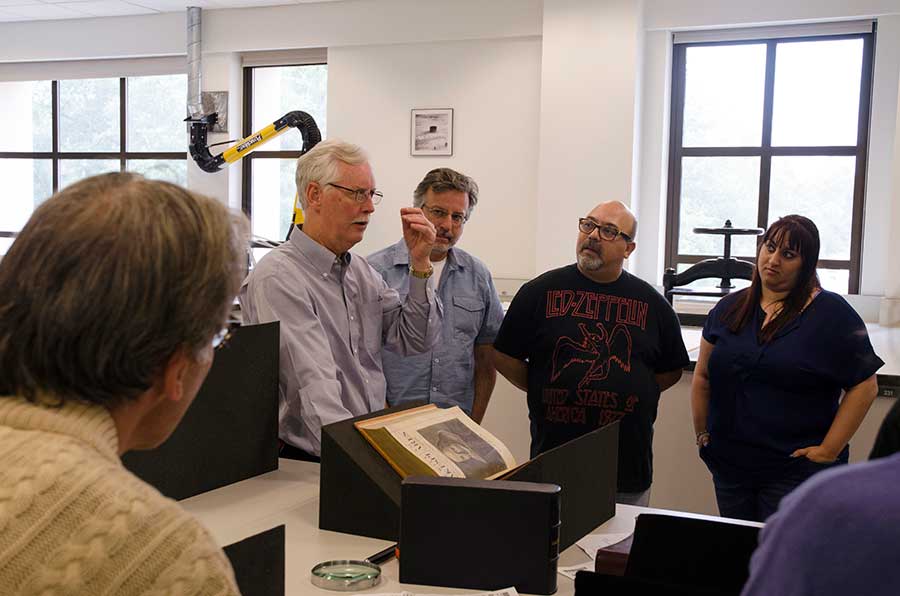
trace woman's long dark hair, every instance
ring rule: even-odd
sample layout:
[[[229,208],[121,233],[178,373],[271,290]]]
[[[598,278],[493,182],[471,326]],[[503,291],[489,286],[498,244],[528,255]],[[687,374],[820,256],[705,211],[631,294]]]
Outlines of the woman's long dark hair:
[[[769,241],[778,246],[785,245],[800,255],[802,263],[796,284],[782,302],[782,310],[759,332],[758,341],[764,343],[770,341],[781,329],[801,314],[813,290],[821,287],[816,271],[820,248],[819,232],[815,224],[808,218],[798,215],[787,215],[774,222],[763,236],[757,252],[757,263],[759,253]],[[758,269],[754,268],[751,284],[748,288],[740,292],[739,296],[723,316],[723,320],[732,333],[738,333],[752,321],[761,301],[761,281]]]

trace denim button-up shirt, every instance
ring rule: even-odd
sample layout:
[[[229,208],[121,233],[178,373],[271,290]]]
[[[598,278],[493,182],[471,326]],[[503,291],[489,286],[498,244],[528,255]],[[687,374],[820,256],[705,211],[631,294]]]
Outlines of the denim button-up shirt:
[[[321,426],[384,408],[386,387],[382,366],[383,347],[401,354],[420,353],[431,348],[440,339],[441,309],[430,280],[414,279],[402,298],[361,258],[347,253],[339,257],[296,229],[290,239],[264,257],[243,283],[239,295],[245,323],[280,322],[279,436],[285,442],[315,455],[319,455]]]
[[[423,399],[444,407],[459,405],[466,413],[471,413],[474,399],[474,345],[493,344],[503,318],[503,311],[489,271],[483,262],[455,246],[449,250],[437,292],[443,305],[442,341],[429,352],[405,357],[389,353],[383,353],[384,372],[387,382],[387,402],[393,406],[407,401]],[[409,292],[411,279],[409,273],[409,254],[403,240],[369,256],[369,263],[382,275],[389,286],[396,289],[402,297]]]

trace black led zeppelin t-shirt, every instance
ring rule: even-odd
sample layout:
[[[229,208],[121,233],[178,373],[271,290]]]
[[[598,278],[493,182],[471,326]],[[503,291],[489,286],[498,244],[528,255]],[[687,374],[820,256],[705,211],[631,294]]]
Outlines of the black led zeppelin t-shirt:
[[[604,284],[595,282],[581,274],[574,264],[544,274],[523,286],[516,295],[505,317],[495,343],[496,350],[528,362],[528,402],[531,425],[531,453],[532,457],[609,423],[620,421],[618,465],[618,491],[637,492],[649,488],[652,478],[652,427],[657,415],[659,388],[654,375],[682,368],[689,362],[676,314],[660,293],[649,284],[624,271],[616,281]]]

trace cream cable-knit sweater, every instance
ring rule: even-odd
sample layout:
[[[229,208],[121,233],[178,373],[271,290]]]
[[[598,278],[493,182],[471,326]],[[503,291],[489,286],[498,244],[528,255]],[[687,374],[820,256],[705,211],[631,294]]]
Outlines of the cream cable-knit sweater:
[[[0,397],[0,595],[54,596],[59,595],[238,595],[231,565],[203,526],[175,503],[125,469],[118,456],[118,437],[112,418],[104,407],[72,402],[61,408],[42,407],[17,398]]]

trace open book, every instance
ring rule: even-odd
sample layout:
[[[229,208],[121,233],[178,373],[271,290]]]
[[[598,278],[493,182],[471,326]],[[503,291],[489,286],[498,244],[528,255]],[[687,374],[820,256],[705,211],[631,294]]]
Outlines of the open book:
[[[485,479],[495,478],[515,467],[516,463],[511,453],[499,440],[473,421],[457,406],[446,409],[439,408],[433,404],[422,406],[353,423],[373,446],[403,478],[414,475]]]

